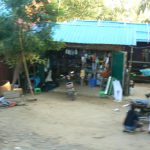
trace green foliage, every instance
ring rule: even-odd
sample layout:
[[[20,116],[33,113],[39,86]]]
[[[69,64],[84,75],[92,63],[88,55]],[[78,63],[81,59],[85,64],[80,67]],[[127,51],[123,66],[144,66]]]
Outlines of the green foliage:
[[[97,9],[100,8],[104,7],[103,6],[102,0],[59,0],[59,9],[63,9],[64,12],[62,17],[59,17],[59,20],[64,21],[64,20],[79,19],[96,19],[98,15],[97,13]]]
[[[46,62],[46,58],[43,59],[40,57],[41,56],[36,53],[28,53],[30,54],[26,55],[26,60],[31,64],[37,64],[35,63],[41,64],[45,64]]]
[[[48,0],[39,0],[40,4],[41,5],[36,5],[31,1],[33,0],[1,0],[6,3],[6,8],[10,10],[9,15],[1,15],[0,18],[0,54],[4,54],[7,59],[8,64],[14,64],[15,61],[23,50],[28,60],[30,59],[30,62],[33,62],[38,59],[41,61],[39,55],[45,51],[47,50],[51,50],[51,47],[53,47],[53,50],[57,50],[60,49],[63,44],[54,42],[53,41],[51,37],[51,26],[47,24],[51,22],[55,22],[59,13],[58,8],[56,3],[49,3]],[[40,28],[40,31],[33,31],[33,27],[35,27]],[[30,56],[33,55],[32,57]]]
[[[107,20],[120,21],[135,22],[139,22],[141,19],[137,12],[139,5],[142,0],[118,0],[75,0],[52,0],[58,2],[58,9],[63,9],[62,16],[57,19],[60,21],[64,21],[77,19],[90,20]]]
[[[140,4],[138,12],[141,13],[142,12],[143,14],[146,9],[150,9],[150,4],[149,0],[142,0],[142,2]]]
[[[149,0],[141,0],[141,3],[140,4],[137,12],[140,17],[141,21],[144,22],[150,23],[150,14],[149,16],[150,12],[150,4]]]
[[[8,68],[13,68],[16,64],[17,60],[18,60],[16,56],[13,57],[13,59],[10,57],[5,56],[5,63],[10,67]]]
[[[63,15],[57,20],[61,21],[72,20],[76,19],[87,20],[117,20],[117,13],[120,13],[120,10],[118,8],[112,9],[106,7],[103,0],[59,0],[59,9],[63,9]]]

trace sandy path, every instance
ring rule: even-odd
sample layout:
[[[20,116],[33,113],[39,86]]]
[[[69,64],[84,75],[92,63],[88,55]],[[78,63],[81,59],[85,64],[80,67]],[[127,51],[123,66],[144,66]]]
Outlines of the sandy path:
[[[11,108],[4,109],[0,109],[0,150],[11,150],[15,149],[26,150],[135,150],[140,149],[144,147],[144,150],[149,150],[149,143],[150,135],[146,132],[142,133],[128,134],[122,132],[122,122],[125,116],[127,109],[122,107],[124,104],[128,103],[127,99],[144,95],[141,91],[144,91],[149,90],[147,86],[141,86],[134,89],[134,92],[140,91],[137,95],[133,94],[131,97],[125,98],[126,100],[120,103],[116,103],[111,99],[103,99],[91,97],[80,96],[76,101],[72,101],[68,100],[65,94],[59,93],[49,93],[37,95],[38,101],[34,102],[27,103],[27,106],[19,106]],[[114,111],[115,108],[119,108],[120,111]],[[145,128],[147,129],[147,124],[145,124]]]

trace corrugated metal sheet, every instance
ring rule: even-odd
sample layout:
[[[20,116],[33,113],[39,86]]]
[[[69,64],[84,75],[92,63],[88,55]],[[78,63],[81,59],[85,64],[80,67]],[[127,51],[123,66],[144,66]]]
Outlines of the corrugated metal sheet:
[[[67,23],[69,24],[58,24],[54,27],[53,28],[53,39],[56,41],[61,41],[71,43],[91,44],[104,44],[123,45],[136,45],[136,38],[135,40],[136,33],[134,29],[130,27],[128,28],[129,27],[123,28],[125,27],[119,27],[119,28],[115,26],[111,27],[107,26],[89,25],[80,25],[72,24]]]
[[[69,22],[65,23],[62,23],[56,24],[54,28],[53,29],[53,33],[54,31],[53,37],[55,41],[62,41],[70,43],[92,44],[104,44],[123,45],[136,45],[138,41],[139,42],[150,42],[150,24],[138,23],[129,23],[121,22],[107,21],[103,21],[78,20]]]

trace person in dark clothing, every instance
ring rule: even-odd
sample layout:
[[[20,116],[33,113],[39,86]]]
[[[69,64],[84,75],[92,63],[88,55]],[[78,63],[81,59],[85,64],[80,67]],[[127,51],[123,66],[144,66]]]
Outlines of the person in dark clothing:
[[[131,108],[127,113],[127,114],[123,123],[124,127],[124,132],[134,132],[135,130],[135,129],[139,128],[141,132],[142,131],[145,131],[143,129],[143,125],[139,120],[139,118],[137,112],[136,113],[135,108],[133,104],[131,104]]]

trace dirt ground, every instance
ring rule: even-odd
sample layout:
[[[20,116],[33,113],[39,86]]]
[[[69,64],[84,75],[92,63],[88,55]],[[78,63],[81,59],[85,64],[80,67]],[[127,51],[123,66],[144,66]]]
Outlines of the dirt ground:
[[[123,98],[125,99],[121,102],[114,102],[112,98],[103,98],[82,96],[78,96],[76,101],[70,101],[64,93],[51,92],[47,93],[43,93],[36,96],[38,100],[34,102],[26,102],[26,106],[18,106],[10,108],[0,108],[0,150],[136,150],[140,149],[149,150],[149,144],[150,136],[147,132],[137,132],[133,134],[130,134],[122,132],[122,123],[128,108],[122,106],[127,103],[130,98],[140,97],[140,96],[144,98],[144,93],[149,92],[149,85],[141,84],[135,87],[132,92],[132,96]],[[147,130],[149,124],[145,123],[145,129]],[[115,111],[117,107],[118,111]]]

